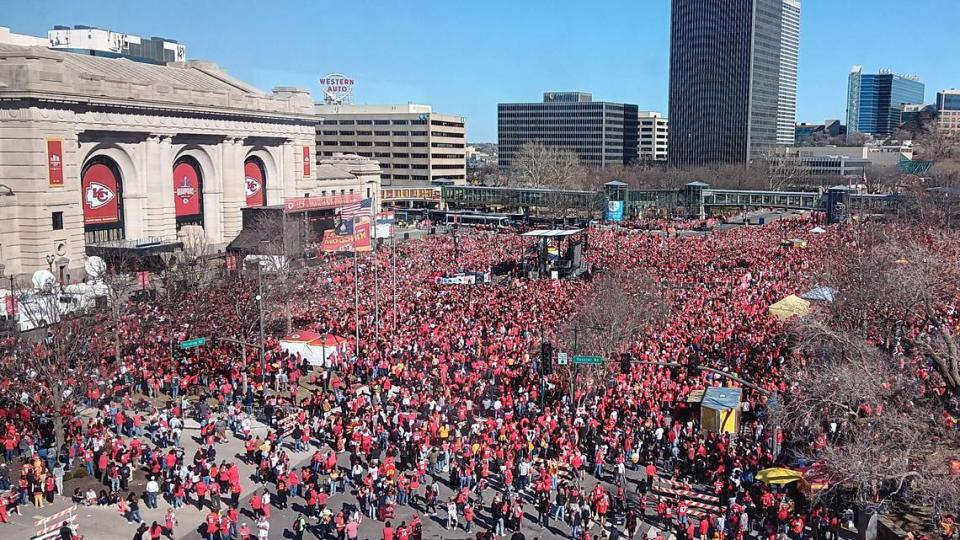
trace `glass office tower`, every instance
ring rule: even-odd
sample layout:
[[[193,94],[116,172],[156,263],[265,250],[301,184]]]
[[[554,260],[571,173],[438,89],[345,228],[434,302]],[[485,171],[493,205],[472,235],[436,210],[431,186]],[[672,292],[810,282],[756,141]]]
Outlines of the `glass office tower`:
[[[878,74],[864,74],[861,66],[855,65],[852,69],[848,79],[847,118],[847,137],[849,142],[858,133],[876,136],[890,135],[900,124],[901,112],[905,104],[923,104],[925,86],[916,76],[900,76],[883,69]]]

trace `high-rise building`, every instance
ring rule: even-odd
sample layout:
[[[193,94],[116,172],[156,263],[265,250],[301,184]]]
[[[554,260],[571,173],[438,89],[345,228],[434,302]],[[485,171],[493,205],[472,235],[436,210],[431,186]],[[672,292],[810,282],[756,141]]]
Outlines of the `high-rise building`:
[[[159,37],[143,38],[133,35],[76,24],[73,28],[66,26],[56,26],[48,32],[49,48],[86,54],[93,56],[124,57],[136,60],[157,63],[186,61],[185,46],[174,40]]]
[[[800,0],[673,0],[671,13],[670,124],[669,161],[675,165],[697,165],[721,162],[746,162],[775,146],[792,144],[794,139],[800,21]]]
[[[847,119],[847,137],[849,142],[857,133],[878,136],[890,135],[900,124],[904,104],[922,104],[924,99],[924,84],[915,76],[904,76],[894,74],[888,70],[882,70],[876,74],[864,74],[861,65],[854,65],[848,78]]]
[[[960,90],[956,89],[950,89],[948,90],[943,90],[937,93],[936,108],[936,121],[937,129],[946,135],[953,137],[960,137]]]
[[[498,163],[501,170],[510,170],[515,156],[526,142],[539,142],[548,147],[574,150],[583,166],[602,167],[609,165],[627,165],[636,161],[638,156],[638,106],[629,104],[592,101],[592,94],[580,92],[546,92],[542,103],[498,103]]]
[[[185,46],[175,40],[159,37],[144,38],[139,36],[77,24],[73,27],[57,25],[47,32],[46,38],[12,33],[7,27],[0,27],[0,44],[47,47],[58,51],[75,53],[90,56],[114,58],[122,58],[143,63],[164,64],[168,62],[186,62]]]
[[[668,119],[663,117],[660,112],[642,111],[639,114],[638,126],[639,130],[638,156],[640,161],[666,161],[668,149]]]
[[[456,184],[466,183],[465,126],[464,117],[434,113],[431,106],[408,103],[401,105],[316,104],[316,113],[321,118],[316,130],[317,160],[342,153],[375,159],[380,163],[382,181],[384,186],[427,184],[440,180],[449,180]]]

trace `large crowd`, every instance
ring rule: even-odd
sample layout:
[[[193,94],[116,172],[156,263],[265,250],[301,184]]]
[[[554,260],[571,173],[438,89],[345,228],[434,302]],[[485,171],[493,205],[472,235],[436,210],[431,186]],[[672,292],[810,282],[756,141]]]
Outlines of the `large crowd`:
[[[361,339],[358,347],[351,341],[327,368],[283,351],[277,335],[267,339],[263,370],[256,349],[216,340],[199,349],[173,352],[172,343],[202,335],[256,340],[256,333],[236,306],[255,292],[235,279],[194,291],[190,307],[158,299],[131,303],[121,322],[121,363],[115,364],[111,332],[99,334],[89,349],[95,382],[64,405],[63,446],[56,447],[48,418],[58,411],[44,410],[12,390],[16,382],[0,380],[0,440],[4,454],[0,472],[0,525],[30,505],[40,508],[62,496],[77,504],[115,508],[129,523],[135,538],[173,537],[181,507],[191,504],[206,515],[197,532],[211,539],[280,537],[280,533],[355,540],[364,521],[379,521],[382,540],[419,540],[431,518],[480,538],[501,538],[536,525],[573,539],[654,537],[709,540],[745,537],[837,539],[847,509],[811,503],[799,493],[756,480],[757,472],[782,463],[777,451],[782,436],[764,417],[769,393],[745,388],[740,427],[734,435],[704,431],[688,397],[696,389],[738,385],[738,377],[774,393],[787,390],[786,345],[781,323],[766,311],[772,303],[804,287],[819,261],[844,232],[832,226],[823,235],[810,235],[811,220],[800,219],[697,236],[667,237],[636,228],[590,229],[588,257],[598,273],[627,267],[648,273],[668,293],[670,316],[622,347],[638,360],[626,374],[610,364],[606,384],[582,385],[570,396],[569,371],[558,367],[542,380],[537,365],[542,328],[548,337],[574,312],[596,282],[508,279],[486,285],[440,285],[434,278],[463,270],[480,271],[520,256],[529,243],[509,231],[477,231],[413,240],[359,258],[359,333],[355,324],[353,258],[339,254],[327,256],[321,265],[299,272],[289,316],[297,328]],[[72,489],[63,477],[79,469],[96,483]],[[271,514],[295,505],[299,510],[294,521],[278,522]],[[144,522],[141,508],[163,509],[163,520]],[[666,481],[691,495],[668,496],[656,487]],[[805,250],[780,245],[789,236],[809,239]],[[245,452],[233,456],[217,450],[240,439]],[[241,470],[253,469],[253,489],[244,489]],[[129,489],[136,475],[147,479],[144,492]],[[199,424],[197,435],[183,433],[187,420]],[[697,367],[709,367],[732,375],[727,378]],[[194,439],[196,451],[186,452],[186,439]],[[260,422],[271,427],[266,433],[253,429]]]

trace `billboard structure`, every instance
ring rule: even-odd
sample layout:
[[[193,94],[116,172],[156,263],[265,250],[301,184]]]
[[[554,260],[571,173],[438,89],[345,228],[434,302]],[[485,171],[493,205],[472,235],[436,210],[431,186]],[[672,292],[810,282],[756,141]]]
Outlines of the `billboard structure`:
[[[354,83],[353,79],[342,74],[336,73],[332,73],[319,79],[319,82],[325,95],[325,104],[341,104],[347,101],[352,94]]]

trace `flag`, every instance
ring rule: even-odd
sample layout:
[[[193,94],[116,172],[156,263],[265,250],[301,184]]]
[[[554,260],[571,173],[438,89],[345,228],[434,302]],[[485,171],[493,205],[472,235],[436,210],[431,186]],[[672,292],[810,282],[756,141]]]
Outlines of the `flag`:
[[[358,202],[341,207],[341,219],[345,220],[352,219],[357,217],[370,216],[372,208],[372,198],[365,198]]]
[[[337,236],[350,236],[354,234],[354,220],[344,218],[339,221],[336,225],[334,231]]]
[[[381,212],[376,215],[375,226],[375,238],[390,238],[393,234],[393,229],[395,222],[395,213],[391,211],[384,212]]]

